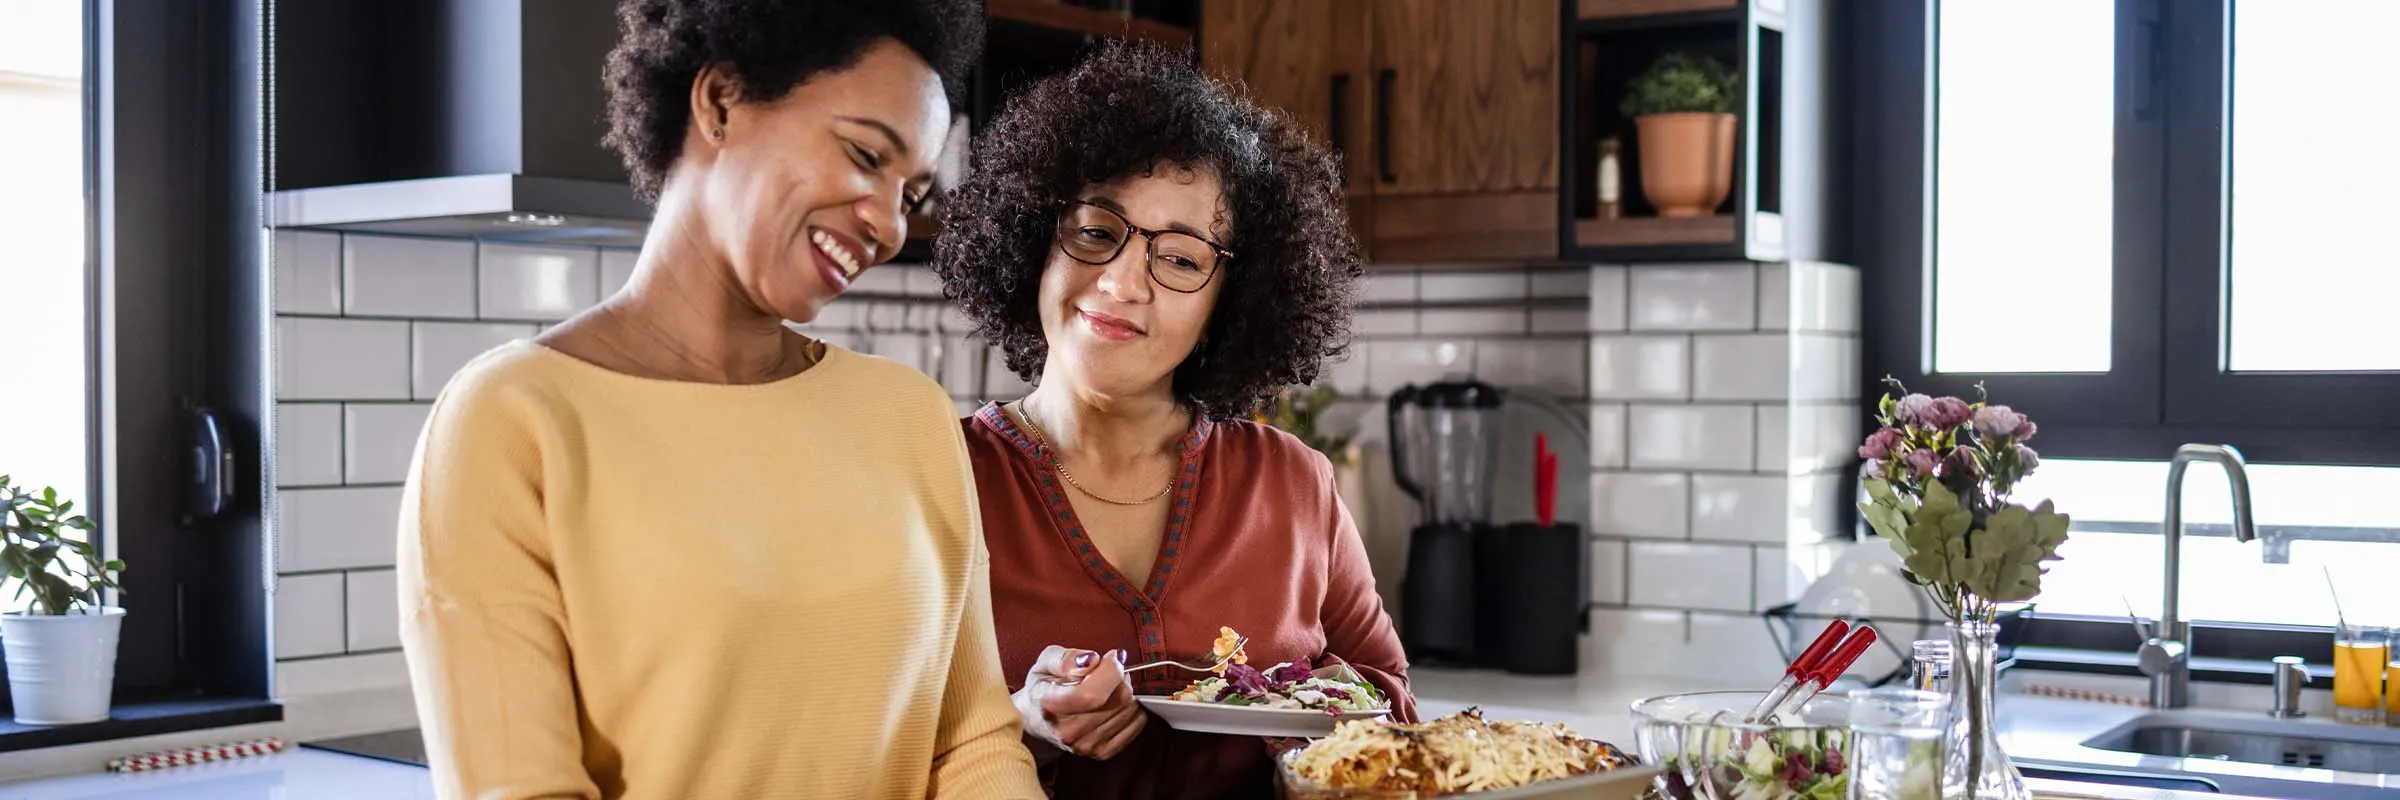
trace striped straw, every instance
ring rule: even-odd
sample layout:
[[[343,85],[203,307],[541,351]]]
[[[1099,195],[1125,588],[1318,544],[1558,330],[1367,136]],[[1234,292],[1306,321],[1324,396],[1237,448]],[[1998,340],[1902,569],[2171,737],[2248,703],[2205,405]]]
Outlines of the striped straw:
[[[108,763],[107,768],[109,772],[138,772],[272,754],[282,751],[288,744],[279,738],[262,739],[171,751],[164,751],[116,759]]]

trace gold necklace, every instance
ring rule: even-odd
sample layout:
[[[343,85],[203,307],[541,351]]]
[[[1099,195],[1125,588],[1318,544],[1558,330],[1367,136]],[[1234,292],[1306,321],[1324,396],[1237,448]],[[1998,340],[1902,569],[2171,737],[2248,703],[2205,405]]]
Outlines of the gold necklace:
[[[1146,498],[1136,501],[1119,500],[1098,494],[1081,485],[1066,468],[1059,456],[1060,452],[1043,430],[1020,403],[1016,415],[1025,422],[1045,448],[1053,454],[1051,460],[1054,468],[1067,483],[1079,492],[1093,499],[1118,506],[1140,506],[1155,502],[1171,493],[1175,485],[1172,479],[1158,492]]]

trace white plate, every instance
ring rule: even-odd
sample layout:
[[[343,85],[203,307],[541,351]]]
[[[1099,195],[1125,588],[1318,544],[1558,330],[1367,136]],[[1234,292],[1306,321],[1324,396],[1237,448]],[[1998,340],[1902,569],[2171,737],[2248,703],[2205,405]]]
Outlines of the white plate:
[[[1341,712],[1338,716],[1322,710],[1274,708],[1259,706],[1244,706],[1175,700],[1164,696],[1140,696],[1137,700],[1173,728],[1192,732],[1265,737],[1321,738],[1330,734],[1341,721],[1376,718],[1388,715],[1389,709]]]

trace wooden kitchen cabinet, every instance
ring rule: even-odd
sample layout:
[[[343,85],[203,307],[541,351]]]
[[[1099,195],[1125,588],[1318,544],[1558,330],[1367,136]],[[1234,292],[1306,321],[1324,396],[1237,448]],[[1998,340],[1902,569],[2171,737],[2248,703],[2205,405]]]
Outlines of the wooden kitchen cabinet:
[[[1372,260],[1382,264],[1550,261],[1557,257],[1559,0],[1207,0],[1202,15],[1202,60],[1214,73],[1245,82],[1258,99],[1285,108],[1343,152],[1354,224]]]

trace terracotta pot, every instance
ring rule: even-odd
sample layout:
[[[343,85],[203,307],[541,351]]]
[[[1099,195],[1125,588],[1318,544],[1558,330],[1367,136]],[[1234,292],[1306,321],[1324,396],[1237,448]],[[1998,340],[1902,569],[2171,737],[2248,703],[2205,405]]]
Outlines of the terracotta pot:
[[[1643,116],[1635,119],[1639,144],[1639,168],[1642,192],[1661,217],[1692,217],[1712,214],[1729,194],[1736,128],[1735,114],[1677,113]]]

